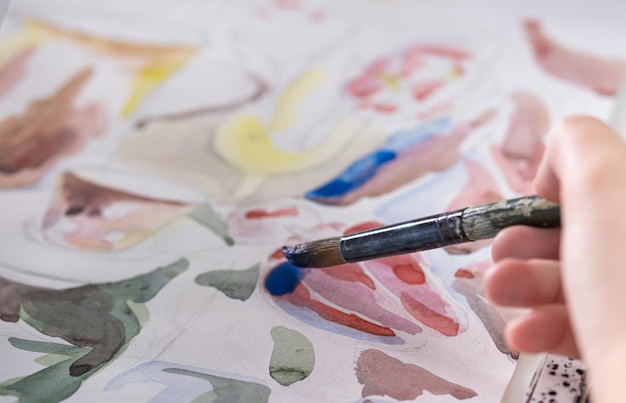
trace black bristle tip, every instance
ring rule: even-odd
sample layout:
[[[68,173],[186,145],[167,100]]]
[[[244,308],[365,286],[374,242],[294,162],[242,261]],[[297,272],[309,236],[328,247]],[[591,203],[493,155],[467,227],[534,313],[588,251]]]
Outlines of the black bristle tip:
[[[340,243],[341,239],[337,237],[316,241],[306,243],[293,246],[284,246],[282,250],[283,254],[290,263],[296,266],[306,268],[319,268],[340,265],[346,263],[340,252]]]

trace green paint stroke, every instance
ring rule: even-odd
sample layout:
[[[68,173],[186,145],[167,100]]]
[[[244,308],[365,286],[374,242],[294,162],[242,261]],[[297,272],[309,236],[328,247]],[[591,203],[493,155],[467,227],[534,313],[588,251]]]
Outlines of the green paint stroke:
[[[189,370],[178,368],[166,368],[162,370],[168,373],[192,377],[205,380],[211,384],[214,389],[201,395],[194,399],[193,402],[233,403],[242,402],[257,402],[262,403],[268,401],[271,390],[266,386],[261,384],[233,379],[225,378],[217,376]]]
[[[220,270],[207,272],[199,275],[195,278],[195,282],[199,285],[213,287],[219,290],[232,299],[237,299],[243,301],[247,300],[253,292],[256,286],[259,276],[260,262],[245,270],[238,271],[230,270]]]
[[[230,246],[234,245],[234,239],[228,234],[226,225],[218,213],[208,204],[203,204],[198,207],[188,214],[189,217],[210,230],[223,239],[226,244]]]
[[[12,346],[25,350],[67,356],[66,360],[55,358],[55,363],[36,373],[16,380],[10,380],[0,384],[0,395],[10,395],[18,397],[19,401],[60,401],[72,395],[80,386],[82,382],[115,357],[141,330],[140,318],[136,315],[137,305],[149,301],[172,279],[188,268],[188,260],[182,259],[167,266],[158,268],[151,272],[122,281],[87,285],[74,288],[57,290],[34,287],[0,278],[0,320],[7,322],[16,322],[20,319],[43,334],[63,339],[71,345],[67,345],[11,339]]]
[[[271,334],[274,344],[269,369],[271,377],[283,386],[288,386],[295,382],[303,380],[310,375],[313,370],[315,363],[315,356],[313,346],[305,336],[298,332],[278,325],[271,330]]]

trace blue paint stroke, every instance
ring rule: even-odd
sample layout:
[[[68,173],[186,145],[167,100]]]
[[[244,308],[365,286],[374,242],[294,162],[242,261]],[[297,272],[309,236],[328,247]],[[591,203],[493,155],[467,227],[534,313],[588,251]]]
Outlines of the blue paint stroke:
[[[259,383],[240,380],[228,377],[209,374],[206,369],[188,366],[161,361],[151,361],[135,367],[115,377],[106,384],[104,391],[119,390],[130,384],[146,384],[149,388],[155,390],[151,383],[160,383],[166,387],[150,400],[151,403],[163,403],[177,401],[211,401],[217,403],[244,401],[267,402],[271,391],[269,387]]]
[[[382,167],[396,159],[399,153],[415,145],[436,135],[450,130],[452,122],[450,118],[445,117],[422,124],[410,129],[399,131],[390,136],[382,147],[356,160],[335,178],[317,188],[305,193],[306,198],[322,202],[331,202],[356,190],[373,178]]]

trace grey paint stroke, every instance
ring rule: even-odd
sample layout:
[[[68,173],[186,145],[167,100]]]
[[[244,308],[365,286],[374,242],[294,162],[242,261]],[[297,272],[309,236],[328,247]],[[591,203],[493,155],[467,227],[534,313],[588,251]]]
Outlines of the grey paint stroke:
[[[465,297],[470,307],[477,315],[485,327],[498,350],[503,353],[511,356],[513,358],[517,360],[519,353],[510,349],[506,341],[504,333],[505,323],[498,313],[471,284],[469,280],[457,279],[453,283],[453,288],[458,292]]]
[[[312,373],[315,363],[315,355],[313,345],[305,336],[298,332],[282,326],[276,326],[270,332],[275,344],[273,349],[269,368],[270,376],[283,386],[288,386],[307,377]]]
[[[256,286],[259,276],[260,263],[258,263],[245,270],[235,271],[237,270],[219,270],[207,272],[199,275],[195,278],[196,284],[203,286],[213,287],[219,290],[230,298],[245,301],[251,296]]]
[[[199,206],[187,215],[189,217],[210,230],[223,239],[226,244],[230,246],[234,245],[234,240],[228,233],[226,225],[219,214],[207,203],[206,203]]]
[[[110,283],[91,284],[74,288],[57,290],[34,287],[0,278],[0,319],[6,322],[17,322],[21,320],[43,334],[62,339],[71,344],[66,346],[13,339],[14,346],[25,350],[49,353],[50,349],[62,349],[60,354],[69,358],[21,379],[6,381],[0,385],[0,395],[14,395],[21,401],[38,401],[38,397],[44,396],[46,401],[59,401],[67,398],[79,388],[83,380],[90,376],[120,353],[125,347],[141,330],[141,324],[130,304],[145,303],[151,299],[172,279],[187,269],[189,261],[182,259],[169,265],[129,279]]]

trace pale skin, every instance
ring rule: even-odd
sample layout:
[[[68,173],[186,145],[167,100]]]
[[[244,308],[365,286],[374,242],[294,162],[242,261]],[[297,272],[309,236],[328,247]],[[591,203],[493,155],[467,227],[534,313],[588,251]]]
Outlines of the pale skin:
[[[626,205],[626,144],[616,132],[600,121],[589,117],[573,116],[563,120],[552,131],[534,183],[535,191],[543,197],[561,203],[561,229],[536,229],[524,227],[513,227],[501,232],[494,241],[492,253],[495,264],[487,273],[485,288],[488,297],[494,304],[530,308],[527,313],[508,324],[506,335],[511,348],[528,353],[549,352],[583,359],[589,370],[593,400],[599,402],[626,401],[623,382],[626,371],[626,220],[623,212]]]

